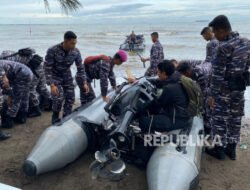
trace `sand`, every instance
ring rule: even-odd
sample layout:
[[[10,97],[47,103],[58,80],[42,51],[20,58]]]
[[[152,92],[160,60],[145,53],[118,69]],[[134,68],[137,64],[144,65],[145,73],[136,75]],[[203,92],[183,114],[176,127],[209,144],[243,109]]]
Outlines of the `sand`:
[[[26,125],[21,125],[9,130],[4,130],[4,132],[9,132],[12,134],[12,138],[6,141],[0,142],[0,182],[20,188],[24,190],[119,190],[117,189],[125,190],[129,189],[138,190],[147,190],[146,176],[145,171],[130,165],[127,166],[128,170],[127,175],[124,179],[118,182],[112,182],[105,180],[92,180],[89,168],[90,163],[94,160],[93,155],[89,153],[81,157],[73,163],[62,169],[57,171],[35,177],[28,177],[23,174],[21,168],[24,161],[32,149],[41,134],[50,124],[51,113],[45,112],[41,117],[30,119],[27,121]],[[242,143],[249,143],[249,146],[247,150],[243,150],[238,147],[237,151],[238,161],[232,161],[227,158],[225,161],[219,161],[203,153],[203,158],[199,190],[244,190],[249,189],[250,183],[250,144],[248,138],[245,137],[247,133],[250,134],[250,125],[245,125],[246,123],[250,124],[250,120],[244,119],[242,131],[243,137]]]

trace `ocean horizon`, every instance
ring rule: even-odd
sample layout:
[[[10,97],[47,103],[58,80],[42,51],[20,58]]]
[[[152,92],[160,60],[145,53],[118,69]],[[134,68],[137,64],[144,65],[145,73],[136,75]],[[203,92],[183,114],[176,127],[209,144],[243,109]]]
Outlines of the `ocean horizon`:
[[[145,38],[146,49],[140,54],[144,57],[148,57],[150,53],[150,49],[152,45],[150,34],[155,31],[159,33],[159,39],[164,48],[165,59],[174,59],[178,60],[187,59],[205,60],[206,46],[207,42],[203,39],[200,33],[203,27],[207,26],[208,22],[192,22],[165,22],[161,24],[158,23],[154,24],[150,23],[132,24],[63,24],[0,24],[0,40],[2,44],[0,47],[0,51],[7,50],[12,50],[16,51],[21,48],[30,47],[35,49],[37,53],[44,57],[48,48],[63,41],[63,36],[65,31],[72,30],[78,35],[78,42],[77,46],[81,53],[83,59],[89,56],[103,54],[110,56],[113,56],[125,39],[125,36],[130,34],[133,29],[136,34],[143,34]],[[129,68],[133,75],[138,77],[143,75],[145,71],[139,57],[134,53],[129,53],[128,62],[119,67],[115,68],[116,77],[121,78],[126,75],[125,71]],[[246,37],[250,39],[250,22],[232,22],[232,27],[234,31],[238,31],[242,37]],[[250,88],[248,87],[245,94],[246,102],[246,116],[250,118]],[[71,67],[74,75],[76,71],[75,66]],[[79,98],[79,93],[77,89],[77,98]],[[97,93],[100,93],[98,88],[96,88]]]

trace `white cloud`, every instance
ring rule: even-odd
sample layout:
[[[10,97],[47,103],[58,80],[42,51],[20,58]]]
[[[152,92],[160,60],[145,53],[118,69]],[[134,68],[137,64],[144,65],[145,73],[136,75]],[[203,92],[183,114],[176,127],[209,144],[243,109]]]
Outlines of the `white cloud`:
[[[119,21],[119,17],[123,19],[123,21],[127,18],[129,22],[141,22],[143,18],[145,21],[154,19],[155,22],[161,21],[173,20],[185,21],[187,20],[192,21],[202,19],[211,19],[219,14],[226,14],[231,20],[236,19],[237,20],[250,18],[250,1],[242,0],[211,0],[207,1],[201,0],[126,0],[124,3],[116,0],[107,0],[103,1],[99,0],[81,0],[83,7],[76,12],[70,13],[71,15],[65,15],[62,11],[57,1],[51,0],[50,8],[51,12],[46,13],[43,2],[43,0],[23,0],[21,4],[19,0],[9,0],[7,1],[1,2],[0,11],[0,23],[25,23],[28,17],[32,23],[56,23],[62,23],[64,19],[68,22],[77,23],[82,23],[82,21],[92,22],[93,21],[98,21],[102,22],[102,19],[106,19],[107,23],[112,23],[115,19]]]
[[[23,13],[19,14],[19,17],[24,18],[69,18],[73,17],[71,15],[61,14],[56,14],[50,13],[46,14],[32,13]]]

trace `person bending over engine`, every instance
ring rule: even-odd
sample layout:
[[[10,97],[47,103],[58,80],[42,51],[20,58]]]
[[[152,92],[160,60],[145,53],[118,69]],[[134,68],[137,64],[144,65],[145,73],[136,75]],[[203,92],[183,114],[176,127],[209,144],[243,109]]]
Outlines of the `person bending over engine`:
[[[150,107],[151,112],[156,115],[149,115],[145,116],[145,115],[140,116],[139,121],[139,126],[143,132],[150,132],[154,131],[163,132],[167,132],[173,130],[184,128],[188,127],[192,125],[192,117],[189,116],[186,110],[189,104],[189,100],[186,92],[181,83],[181,74],[175,71],[175,67],[172,61],[168,60],[164,60],[158,64],[158,79],[150,79],[150,83],[151,82],[158,88],[163,88],[163,91],[160,97],[154,101]]]

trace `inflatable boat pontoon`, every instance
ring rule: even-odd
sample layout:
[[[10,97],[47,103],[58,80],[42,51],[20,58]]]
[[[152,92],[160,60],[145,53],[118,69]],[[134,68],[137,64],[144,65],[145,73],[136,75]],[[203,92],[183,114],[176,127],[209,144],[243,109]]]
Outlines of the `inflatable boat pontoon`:
[[[77,110],[59,123],[46,129],[39,139],[32,151],[23,165],[23,170],[26,175],[33,176],[58,169],[63,167],[77,159],[86,149],[91,149],[96,151],[95,156],[96,160],[92,167],[94,171],[101,171],[106,165],[111,164],[112,168],[110,171],[114,175],[121,172],[125,169],[125,162],[132,161],[136,164],[140,160],[141,164],[146,163],[147,171],[147,178],[149,190],[189,190],[197,188],[199,178],[201,163],[202,148],[200,140],[200,136],[203,132],[203,123],[201,118],[194,117],[192,127],[174,131],[167,135],[175,137],[179,135],[184,135],[193,142],[184,146],[177,143],[176,139],[172,142],[166,142],[163,146],[154,148],[144,146],[142,135],[136,124],[136,119],[139,113],[146,110],[148,106],[157,96],[157,90],[147,79],[143,78],[131,86],[125,83],[120,86],[117,92],[111,91],[108,96],[113,98],[107,105],[100,96],[91,103]],[[98,172],[94,175],[98,177]]]

